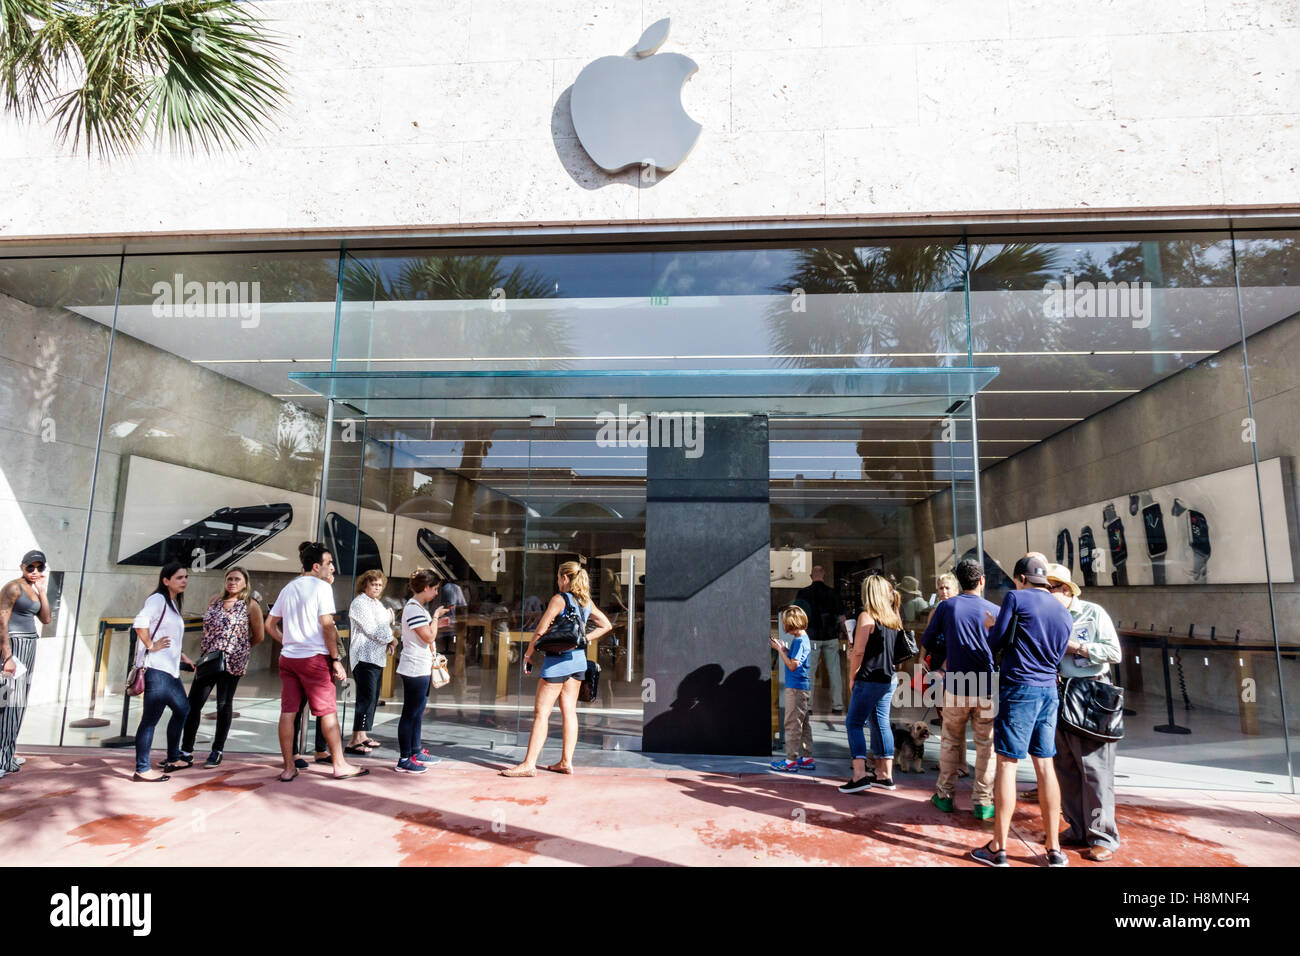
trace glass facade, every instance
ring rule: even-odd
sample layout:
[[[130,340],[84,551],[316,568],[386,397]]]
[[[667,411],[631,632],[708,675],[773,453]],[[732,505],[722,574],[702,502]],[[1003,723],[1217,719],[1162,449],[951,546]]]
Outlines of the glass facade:
[[[321,537],[336,555],[336,603],[345,612],[361,572],[383,571],[386,602],[398,610],[410,571],[431,566],[451,584],[440,598],[456,610],[438,638],[452,681],[431,695],[425,735],[433,743],[513,747],[529,732],[536,674],[525,674],[519,654],[565,560],[581,560],[615,632],[588,653],[603,666],[600,697],[579,709],[583,748],[637,748],[656,703],[655,666],[681,642],[708,640],[708,614],[677,636],[654,622],[655,574],[672,565],[646,547],[664,480],[660,438],[687,462],[729,460],[708,442],[723,418],[763,419],[768,480],[743,496],[767,503],[768,623],[822,570],[852,616],[862,576],[879,570],[907,588],[907,617],[923,627],[938,575],[962,557],[982,554],[995,601],[1015,560],[1031,547],[1066,565],[1121,629],[1129,716],[1118,774],[1132,784],[1293,791],[1297,652],[1295,410],[1300,233],[1253,232],[903,238],[850,241],[250,252],[0,259],[0,329],[8,451],[0,468],[6,512],[2,564],[37,546],[49,555],[56,617],[43,634],[20,742],[30,745],[112,746],[135,729],[123,692],[133,618],[166,559],[191,565],[185,611],[199,614],[231,565],[245,566],[264,609],[296,571],[296,543]],[[229,750],[273,751],[279,687],[275,645],[257,646],[239,691]],[[847,755],[831,675],[819,667],[814,694],[816,754]],[[389,663],[374,735],[392,739],[402,686]],[[724,468],[695,480],[700,502],[734,498],[739,479]],[[756,681],[770,697],[772,745],[781,744],[775,667]],[[730,543],[720,517],[718,551]],[[196,657],[198,626],[185,639]]]

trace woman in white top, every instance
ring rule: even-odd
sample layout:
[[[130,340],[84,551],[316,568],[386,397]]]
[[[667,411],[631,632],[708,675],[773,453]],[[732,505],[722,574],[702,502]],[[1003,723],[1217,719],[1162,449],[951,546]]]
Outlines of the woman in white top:
[[[395,769],[402,773],[421,773],[438,760],[425,752],[421,741],[422,719],[429,691],[438,625],[449,609],[440,605],[431,616],[425,606],[438,593],[439,579],[431,570],[418,569],[412,573],[407,586],[408,599],[402,614],[402,652],[396,671],[403,679],[403,706],[399,724],[399,760]]]
[[[188,570],[183,564],[172,562],[161,569],[158,585],[134,619],[132,625],[140,642],[135,662],[146,667],[141,720],[135,734],[136,766],[133,780],[143,782],[160,782],[170,779],[170,773],[185,765],[179,763],[181,738],[189,709],[188,699],[179,675],[182,662],[191,670],[194,664],[181,650],[184,628],[182,613],[183,594],[188,582]],[[161,771],[150,769],[150,754],[155,728],[165,709],[173,711],[167,729],[167,757]]]
[[[383,573],[377,570],[368,570],[359,577],[356,586],[357,593],[350,605],[348,614],[350,631],[349,660],[356,687],[354,727],[346,752],[357,755],[366,755],[381,744],[370,737],[384,667],[394,648],[392,625],[394,617],[392,610],[381,603],[380,598],[387,583]]]

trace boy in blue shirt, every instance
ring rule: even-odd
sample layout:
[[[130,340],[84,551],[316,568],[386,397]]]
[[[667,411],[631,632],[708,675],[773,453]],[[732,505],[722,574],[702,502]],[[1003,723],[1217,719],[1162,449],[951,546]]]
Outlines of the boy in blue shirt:
[[[778,652],[782,661],[785,687],[785,719],[784,723],[786,758],[771,762],[771,770],[788,773],[815,769],[815,762],[812,756],[812,737],[810,723],[811,687],[809,669],[811,646],[807,633],[808,619],[804,609],[791,605],[781,612],[780,622],[782,630],[792,638],[789,647],[777,637],[770,638],[772,648]]]

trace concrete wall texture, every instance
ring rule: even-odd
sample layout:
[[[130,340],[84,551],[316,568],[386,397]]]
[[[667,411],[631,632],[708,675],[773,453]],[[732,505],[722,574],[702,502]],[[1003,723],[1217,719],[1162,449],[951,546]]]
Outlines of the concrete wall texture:
[[[1300,194],[1300,74],[1293,53],[1300,41],[1300,7],[1291,0],[1082,0],[715,0],[711,3],[628,0],[264,0],[259,8],[283,35],[290,102],[262,144],[211,157],[150,153],[105,163],[56,148],[50,128],[0,120],[0,237],[399,227],[768,217],[889,216],[1031,210],[1275,205],[1293,203]],[[683,88],[684,107],[705,128],[693,153],[677,171],[645,184],[635,168],[613,177],[599,171],[578,144],[568,114],[569,87],[586,62],[630,50],[646,26],[666,15],[674,21],[664,50],[693,57],[700,70]]]

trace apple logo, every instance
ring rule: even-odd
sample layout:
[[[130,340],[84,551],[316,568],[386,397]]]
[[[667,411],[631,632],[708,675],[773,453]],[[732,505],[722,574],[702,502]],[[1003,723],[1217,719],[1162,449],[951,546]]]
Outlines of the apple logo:
[[[633,51],[636,56],[604,56],[586,65],[573,83],[570,108],[575,131],[588,156],[604,171],[613,174],[633,165],[651,166],[665,172],[673,170],[687,157],[703,128],[688,116],[681,103],[680,94],[684,82],[698,70],[698,65],[688,57],[675,53],[654,54],[667,38],[670,22],[666,17],[651,25],[642,35]]]

